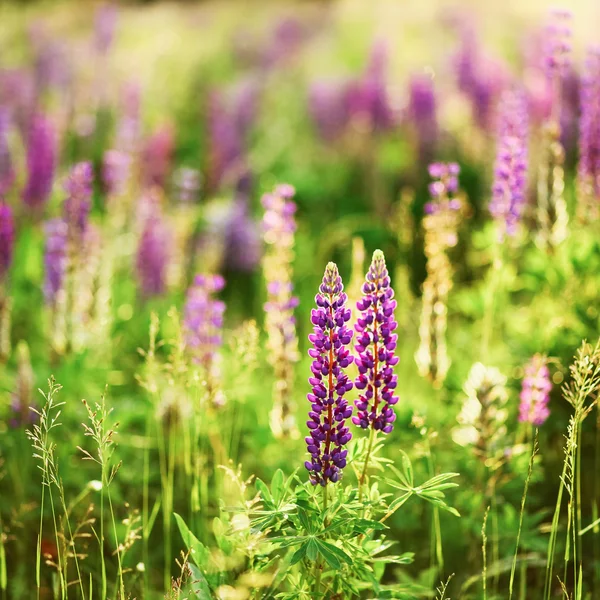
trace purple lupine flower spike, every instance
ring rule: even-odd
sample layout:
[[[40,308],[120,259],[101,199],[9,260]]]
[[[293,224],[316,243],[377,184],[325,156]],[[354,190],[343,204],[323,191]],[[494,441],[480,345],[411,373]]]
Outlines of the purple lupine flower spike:
[[[49,221],[45,224],[45,231],[46,239],[44,259],[45,270],[44,293],[46,302],[52,306],[56,303],[58,293],[63,285],[67,261],[67,251],[68,229],[67,223],[61,218],[57,218]]]
[[[531,359],[525,367],[525,375],[520,396],[519,419],[520,422],[527,422],[540,427],[546,420],[550,413],[548,406],[549,396],[552,386],[548,364],[548,359],[544,356],[536,354]]]
[[[73,167],[65,184],[65,189],[67,197],[63,205],[64,220],[68,224],[70,235],[78,239],[83,237],[87,227],[91,203],[93,176],[92,164],[88,162],[80,162]]]
[[[437,119],[437,106],[434,82],[430,76],[426,75],[417,75],[412,78],[410,82],[409,93],[409,98],[407,110],[407,116],[414,125],[418,134],[418,143],[420,159],[428,162],[429,157],[432,153],[437,140],[439,131]]]
[[[222,343],[222,331],[225,303],[214,298],[214,294],[222,290],[225,284],[223,277],[219,275],[197,275],[193,284],[188,291],[184,312],[184,322],[186,333],[186,342],[192,353],[195,362],[209,368]]]
[[[56,150],[55,133],[50,121],[41,115],[36,115],[32,120],[27,138],[27,166],[28,176],[27,183],[23,192],[23,201],[31,208],[40,208],[49,199],[52,189],[55,168]]]
[[[499,225],[499,238],[503,239],[504,235],[513,236],[516,231],[516,226],[520,219],[526,201],[527,183],[528,149],[528,124],[526,104],[522,95],[514,92],[506,92],[502,98],[500,108],[497,151],[490,212]]]
[[[130,174],[132,159],[130,154],[116,149],[111,149],[104,152],[102,172],[103,183],[108,197],[117,197],[123,195],[126,191]]]
[[[98,7],[95,14],[94,25],[94,46],[99,54],[106,54],[110,48],[113,41],[117,20],[117,9],[115,5],[107,3]]]
[[[352,436],[346,424],[346,420],[351,417],[352,409],[343,395],[352,389],[353,385],[344,371],[354,360],[347,347],[352,340],[353,332],[347,325],[351,315],[350,309],[346,308],[347,295],[343,291],[343,284],[336,265],[331,262],[327,265],[319,291],[315,298],[317,308],[312,310],[311,317],[314,332],[308,336],[312,346],[308,353],[313,360],[311,367],[312,375],[309,379],[313,391],[306,396],[311,403],[310,419],[306,422],[311,434],[305,438],[311,459],[305,462],[305,466],[310,473],[311,483],[325,486],[329,480],[334,483],[340,479],[341,471],[346,465],[347,450],[342,449]]]
[[[143,296],[148,297],[163,294],[166,288],[166,277],[169,260],[170,233],[161,215],[152,214],[147,218],[139,241],[136,263],[139,283]]]
[[[359,374],[355,381],[355,386],[360,392],[359,398],[355,402],[357,414],[352,420],[358,426],[365,429],[372,428],[387,434],[391,432],[396,418],[393,407],[398,401],[395,391],[398,380],[393,368],[400,360],[394,353],[397,342],[397,336],[394,332],[398,325],[394,318],[394,313],[397,303],[393,298],[394,292],[390,285],[390,278],[386,267],[384,253],[376,249],[362,289],[363,296],[357,303],[357,309],[361,312],[355,325],[356,336],[355,347],[357,353],[356,362]]]
[[[15,178],[15,174],[8,144],[8,135],[10,123],[8,109],[0,106],[0,198],[5,197],[13,185]]]
[[[4,280],[12,262],[14,242],[14,223],[12,211],[10,206],[4,203],[0,203],[0,282]]]
[[[581,84],[581,104],[578,175],[585,195],[600,199],[600,46],[589,49]]]

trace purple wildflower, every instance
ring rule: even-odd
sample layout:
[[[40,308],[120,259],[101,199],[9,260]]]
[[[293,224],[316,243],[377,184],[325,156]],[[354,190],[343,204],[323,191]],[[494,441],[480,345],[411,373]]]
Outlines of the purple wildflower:
[[[89,214],[91,207],[91,203],[93,176],[92,164],[88,162],[80,162],[73,166],[65,185],[65,189],[67,196],[63,206],[64,218],[69,228],[69,234],[77,239],[81,239],[85,233],[88,223]]]
[[[213,188],[217,188],[226,183],[234,182],[246,173],[245,143],[246,137],[256,114],[259,89],[254,80],[247,80],[233,89],[227,90],[214,90],[209,98],[208,126],[210,149],[210,183]]]
[[[542,425],[546,420],[550,413],[548,408],[549,396],[552,386],[546,357],[538,354],[535,354],[525,367],[525,376],[523,380],[523,385],[520,397],[521,401],[519,409],[519,421],[531,423],[536,426]]]
[[[521,94],[507,91],[502,97],[499,118],[498,138],[495,168],[495,177],[492,189],[492,197],[490,205],[490,212],[499,224],[500,230],[500,240],[506,234],[510,236],[514,235],[526,200],[528,153],[528,123],[526,103]]]
[[[139,242],[136,263],[139,283],[143,296],[148,297],[164,293],[166,286],[166,275],[169,259],[169,251],[171,239],[170,232],[166,226],[164,219],[161,215],[153,214],[146,219]]]
[[[174,133],[173,128],[169,125],[164,125],[156,130],[147,140],[143,152],[143,170],[144,184],[147,186],[156,186],[164,189],[165,184],[170,172],[174,146]]]
[[[45,268],[44,294],[47,303],[51,305],[55,304],[58,292],[62,288],[66,269],[67,259],[67,250],[68,228],[67,223],[61,218],[57,218],[51,220],[46,223],[45,228],[46,239],[44,260]]]
[[[553,10],[550,14],[549,21],[546,27],[545,33],[544,64],[546,74],[549,80],[552,80],[563,75],[569,65],[569,57],[571,49],[571,43],[570,41],[572,33],[570,23],[572,15],[569,11],[563,10]]]
[[[365,429],[370,427],[387,434],[391,432],[396,418],[393,407],[398,401],[398,396],[394,395],[397,384],[397,377],[394,373],[393,367],[400,361],[394,354],[397,342],[397,335],[393,331],[398,327],[393,315],[397,303],[393,298],[394,292],[390,285],[390,279],[382,250],[376,250],[362,288],[363,297],[357,302],[357,309],[361,312],[355,325],[356,336],[355,349],[357,353],[356,362],[359,373],[355,381],[355,385],[360,395],[356,401],[357,415],[352,419],[355,424]]]
[[[582,183],[589,187],[589,191],[598,198],[600,198],[600,47],[590,48],[586,59],[581,91],[581,109],[579,147],[579,176]]]
[[[320,135],[325,141],[330,142],[340,136],[346,126],[348,118],[345,102],[346,90],[346,84],[333,80],[317,80],[312,83],[310,87],[308,100],[310,112]]]
[[[129,154],[118,150],[112,149],[106,151],[104,155],[102,171],[103,182],[108,196],[120,196],[124,194],[126,190],[130,174],[132,160]]]
[[[250,272],[254,270],[260,259],[261,252],[259,231],[256,223],[249,214],[248,200],[246,196],[239,195],[233,202],[230,209],[225,234],[225,265],[232,270]]]
[[[0,106],[0,198],[5,197],[13,185],[15,178],[15,174],[8,144],[8,136],[10,121],[8,109]]]
[[[424,75],[417,75],[412,78],[410,82],[409,93],[409,98],[407,110],[407,116],[414,125],[418,133],[419,149],[419,154],[422,160],[427,160],[432,152],[438,137],[438,127],[436,111],[436,100],[434,82],[430,76]]]
[[[429,191],[434,200],[425,204],[425,212],[431,214],[438,211],[440,207],[440,201],[455,193],[458,188],[458,175],[460,171],[459,165],[455,163],[433,163],[428,167],[429,175],[435,180],[429,186]],[[461,204],[454,200],[450,200],[448,208],[459,210]]]
[[[121,93],[121,117],[118,126],[116,147],[125,152],[134,153],[138,151],[139,147],[141,132],[141,89],[140,85],[133,81],[129,81],[124,87]]]
[[[12,211],[10,206],[4,203],[0,203],[0,281],[4,280],[12,262],[14,242],[14,223]]]
[[[114,36],[117,19],[117,9],[115,5],[107,3],[98,7],[95,14],[94,25],[94,44],[96,49],[99,54],[106,54],[111,46]]]
[[[366,70],[361,79],[348,86],[346,98],[347,110],[350,118],[360,122],[366,122],[372,131],[384,131],[391,128],[394,124],[394,119],[388,96],[387,88],[386,71],[388,60],[387,47],[381,41],[373,46],[369,63]]]
[[[54,130],[49,120],[41,115],[35,115],[32,120],[27,137],[27,164],[28,178],[26,186],[23,192],[23,200],[30,208],[39,209],[49,199],[52,189],[56,157],[56,146]]]
[[[305,466],[310,473],[311,483],[325,486],[329,480],[334,483],[340,479],[341,470],[346,466],[347,450],[342,449],[352,436],[345,422],[352,414],[352,408],[344,398],[344,394],[352,389],[353,385],[344,371],[354,360],[347,347],[352,340],[353,332],[347,325],[351,315],[350,309],[346,308],[347,295],[343,291],[343,284],[336,265],[331,262],[327,265],[319,291],[315,298],[317,309],[312,309],[311,318],[314,327],[309,339],[313,346],[308,352],[313,361],[311,366],[312,376],[308,379],[313,391],[306,396],[311,404],[310,420],[306,422],[311,434],[305,438],[311,459],[305,462]]]
[[[192,353],[195,361],[209,369],[222,343],[222,331],[225,303],[214,298],[214,294],[222,290],[225,284],[223,277],[219,275],[197,275],[192,286],[188,290],[184,312],[184,322],[186,334],[186,342]]]

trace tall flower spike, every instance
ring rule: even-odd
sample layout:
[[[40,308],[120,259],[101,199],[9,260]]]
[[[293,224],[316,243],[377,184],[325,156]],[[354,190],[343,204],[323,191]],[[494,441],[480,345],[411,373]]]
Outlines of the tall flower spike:
[[[215,298],[215,294],[222,290],[226,284],[223,277],[219,275],[196,275],[193,284],[188,291],[184,311],[184,327],[187,345],[195,362],[203,369],[206,380],[206,387],[208,398],[212,405],[218,407],[223,405],[225,401],[224,397],[216,385],[217,375],[217,363],[218,353],[222,345],[223,316],[225,311],[225,303]]]
[[[65,189],[67,196],[63,206],[64,219],[69,228],[69,234],[73,239],[80,240],[85,233],[88,224],[88,220],[91,204],[93,173],[91,163],[87,162],[80,162],[73,167],[65,185]]]
[[[26,186],[23,192],[23,201],[31,208],[40,208],[49,199],[52,189],[56,158],[55,135],[51,122],[41,115],[37,115],[33,117],[27,139],[27,165],[28,177]]]
[[[582,78],[580,100],[581,106],[579,148],[579,160],[578,173],[580,196],[578,207],[581,219],[598,218],[598,205],[600,201],[600,47],[590,48],[586,59],[584,72]]]
[[[8,109],[0,106],[0,199],[6,196],[13,184],[15,179],[15,173],[12,162],[8,141],[8,135],[10,122]]]
[[[523,380],[522,389],[520,396],[519,419],[520,422],[527,422],[540,427],[546,420],[550,413],[548,408],[549,396],[552,386],[546,357],[538,354],[535,354],[525,367],[525,376]]]
[[[457,418],[458,426],[452,432],[452,436],[455,442],[463,446],[472,446],[479,459],[485,462],[493,458],[502,459],[505,451],[507,430],[506,423],[508,415],[506,404],[508,397],[506,386],[506,378],[496,367],[488,367],[480,363],[475,363],[471,369],[464,387],[466,397],[462,408]]]
[[[12,263],[14,240],[14,223],[12,211],[9,205],[0,202],[0,282],[4,281]]]
[[[393,368],[400,360],[394,353],[397,343],[397,334],[393,333],[398,326],[393,316],[397,303],[393,298],[394,292],[390,285],[390,279],[382,250],[376,250],[362,288],[363,297],[357,302],[357,308],[360,314],[355,325],[356,336],[355,349],[357,353],[356,362],[359,373],[354,383],[359,393],[359,397],[355,402],[358,414],[352,419],[354,424],[364,429],[370,428],[388,434],[393,430],[393,424],[396,418],[393,407],[398,401],[395,391],[398,382]]]
[[[219,275],[197,275],[193,284],[188,291],[184,312],[184,320],[186,331],[186,341],[193,353],[195,361],[200,364],[207,365],[214,359],[222,343],[222,331],[225,303],[214,298],[215,294],[223,289],[225,285],[225,279]]]
[[[434,180],[429,189],[433,199],[425,205],[426,214],[423,220],[423,227],[425,231],[425,253],[427,260],[427,276],[423,286],[422,311],[419,329],[420,343],[415,358],[421,376],[427,377],[437,386],[444,382],[450,363],[447,353],[445,336],[447,317],[447,298],[452,285],[452,267],[446,251],[457,244],[457,228],[462,214],[462,204],[454,195],[458,188],[458,180],[459,168],[457,164],[433,163],[428,170]]]
[[[146,219],[138,245],[136,263],[139,284],[143,296],[148,297],[163,294],[166,288],[166,278],[169,261],[169,251],[171,247],[171,236],[163,214],[152,214]]]
[[[294,216],[296,206],[292,199],[296,190],[290,185],[277,185],[273,193],[263,195],[262,203],[265,210],[263,221],[263,236],[267,247],[263,259],[263,271],[267,286],[267,301],[265,305],[266,317],[265,324],[268,336],[269,359],[275,375],[274,392],[274,405],[270,415],[271,429],[276,437],[299,437],[295,416],[295,404],[293,400],[293,364],[299,360],[298,345],[294,312],[299,300],[293,295],[292,268],[294,237],[296,226]]]
[[[505,235],[514,236],[526,201],[528,154],[528,126],[527,109],[524,99],[521,94],[514,92],[505,92],[501,98],[499,120],[497,150],[490,211],[498,225],[500,241],[504,239]]]
[[[353,334],[347,324],[351,316],[351,311],[346,306],[347,296],[343,291],[343,284],[336,265],[331,262],[327,266],[318,293],[315,298],[317,308],[312,310],[311,317],[314,332],[308,336],[312,346],[308,353],[313,360],[311,367],[312,375],[309,379],[313,391],[306,396],[312,405],[307,423],[310,433],[305,439],[311,459],[305,462],[312,483],[324,486],[330,481],[334,483],[340,479],[341,471],[346,465],[347,450],[342,449],[352,436],[345,422],[352,415],[352,408],[344,398],[344,394],[352,389],[353,385],[344,371],[354,360],[347,347],[351,342]]]
[[[569,24],[571,13],[564,11],[553,11],[550,15],[550,22],[546,29],[546,43],[544,59],[544,66],[551,95],[551,106],[550,115],[543,127],[542,149],[539,164],[537,187],[538,197],[538,206],[537,215],[539,226],[538,243],[541,247],[551,249],[561,243],[567,236],[568,215],[564,192],[564,167],[565,153],[561,140],[561,91],[564,73],[569,64],[570,43],[569,41],[571,33]]]
[[[49,305],[54,306],[58,298],[58,295],[63,286],[66,269],[68,229],[66,222],[61,218],[56,218],[45,223],[45,232],[46,238],[44,260],[45,270],[44,293],[46,301]]]

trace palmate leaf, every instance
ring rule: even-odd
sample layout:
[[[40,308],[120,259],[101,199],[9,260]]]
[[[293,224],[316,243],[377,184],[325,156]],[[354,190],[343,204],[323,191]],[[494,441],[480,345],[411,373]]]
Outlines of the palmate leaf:
[[[341,563],[343,562],[349,565],[352,565],[352,558],[342,550],[336,546],[328,542],[315,538],[316,544],[317,542],[319,552],[330,566],[335,569],[341,568]]]

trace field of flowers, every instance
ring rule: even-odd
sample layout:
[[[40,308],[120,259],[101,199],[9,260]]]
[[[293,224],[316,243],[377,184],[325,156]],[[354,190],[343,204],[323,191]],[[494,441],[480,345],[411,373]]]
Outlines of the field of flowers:
[[[229,1],[105,4],[64,1],[4,3],[0,17],[0,600],[210,600],[288,599],[599,600],[600,585],[600,4],[590,0],[552,9],[544,2],[458,3],[424,0],[409,8],[391,0],[243,4]]]

